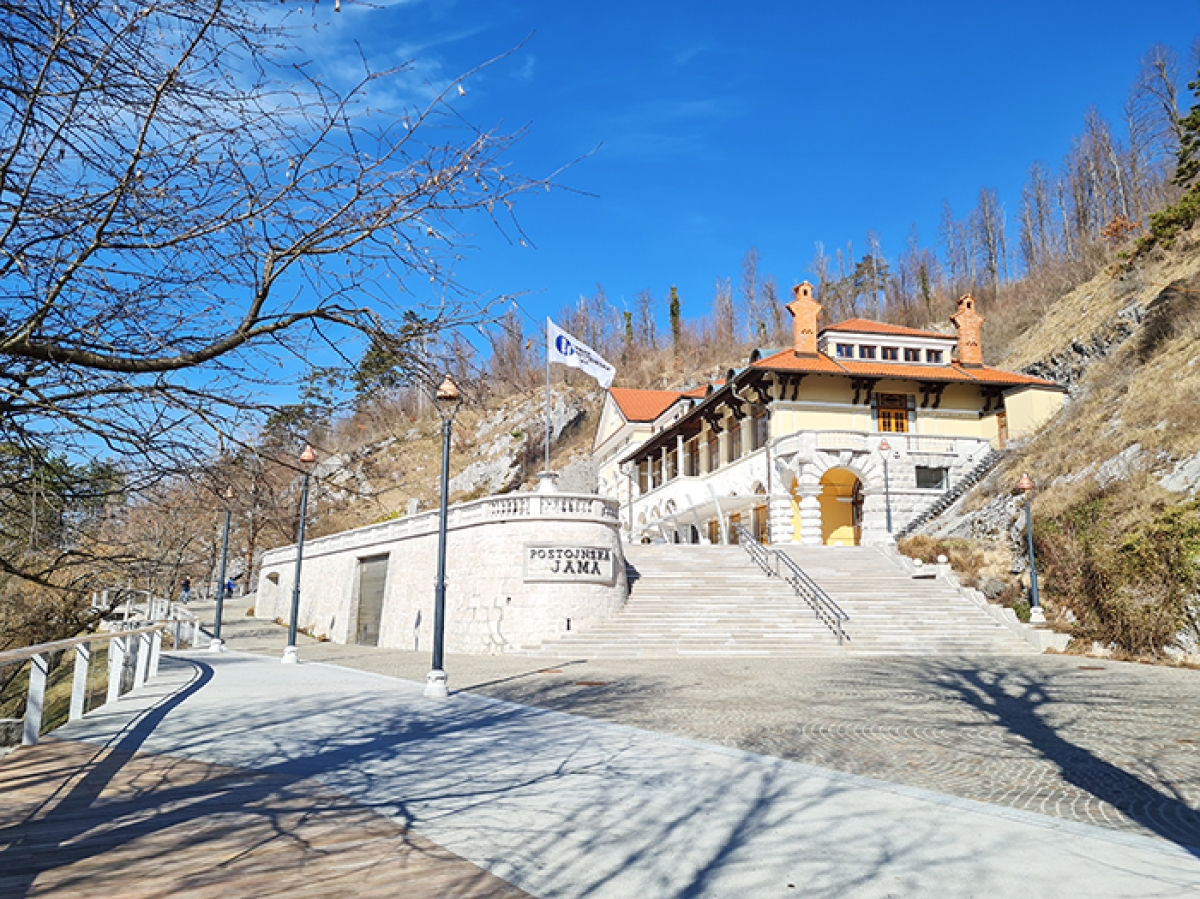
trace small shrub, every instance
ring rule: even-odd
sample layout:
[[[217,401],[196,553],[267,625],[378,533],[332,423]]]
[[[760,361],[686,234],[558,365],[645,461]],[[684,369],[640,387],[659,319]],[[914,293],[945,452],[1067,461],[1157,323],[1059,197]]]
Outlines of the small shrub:
[[[939,556],[945,555],[951,567],[960,578],[965,585],[974,587],[979,585],[980,574],[984,564],[984,553],[969,541],[958,539],[939,539],[920,535],[898,541],[897,546],[899,551],[910,558],[919,559],[926,564],[935,564]]]
[[[1149,216],[1151,236],[1163,246],[1170,246],[1176,237],[1191,226],[1200,216],[1200,190],[1192,189],[1175,203]]]
[[[1196,594],[1200,589],[1200,500],[1166,507],[1153,518],[1122,529],[1117,519],[1121,500],[1116,491],[1098,491],[1054,517],[1035,522],[1034,534],[1044,591],[1054,604],[1070,609],[1078,619],[1072,635],[1083,641],[1096,641],[1135,656],[1161,656],[1165,648],[1175,644],[1181,630],[1197,630]]]

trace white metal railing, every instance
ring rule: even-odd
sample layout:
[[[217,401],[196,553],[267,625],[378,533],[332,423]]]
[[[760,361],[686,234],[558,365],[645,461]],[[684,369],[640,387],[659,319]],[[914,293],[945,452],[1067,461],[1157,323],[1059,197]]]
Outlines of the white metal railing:
[[[112,702],[130,690],[137,689],[157,674],[164,630],[173,629],[174,646],[178,649],[185,642],[195,648],[202,633],[200,619],[196,615],[176,608],[168,600],[151,600],[148,605],[165,604],[163,618],[148,624],[132,618],[115,622],[116,630],[110,633],[98,633],[0,652],[0,667],[30,661],[30,668],[22,730],[22,745],[32,745],[38,742],[43,724],[45,701],[51,654],[74,648],[74,669],[68,715],[69,722],[81,718],[85,714],[93,644],[108,642],[107,684],[104,703]]]

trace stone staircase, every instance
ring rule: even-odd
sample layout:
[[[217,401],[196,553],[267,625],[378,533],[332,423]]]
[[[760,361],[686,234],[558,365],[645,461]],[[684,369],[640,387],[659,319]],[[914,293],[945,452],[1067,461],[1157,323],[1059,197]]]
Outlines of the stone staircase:
[[[896,540],[902,539],[915,533],[926,524],[940,515],[960,499],[995,467],[1003,457],[1003,453],[995,449],[990,449],[986,455],[963,477],[909,522],[894,535]]]
[[[631,596],[623,609],[612,619],[545,644],[534,655],[591,658],[735,657],[740,656],[784,657],[909,654],[1004,654],[1032,652],[1022,639],[947,584],[927,579],[915,580],[885,554],[871,548],[787,547],[787,551],[850,617],[846,629],[851,639],[842,645],[786,583],[763,573],[740,546],[655,545],[626,546]]]
[[[882,551],[868,547],[786,547],[773,547],[785,551],[850,616],[846,630],[851,638],[845,650],[851,654],[876,655],[979,655],[1027,653],[1035,651],[1021,637],[944,581],[932,578],[915,579]]]
[[[631,594],[624,608],[610,620],[543,646],[542,655],[624,658],[676,656],[717,656],[822,655],[838,651],[837,639],[785,583],[762,573],[740,546],[656,545],[625,546]]]

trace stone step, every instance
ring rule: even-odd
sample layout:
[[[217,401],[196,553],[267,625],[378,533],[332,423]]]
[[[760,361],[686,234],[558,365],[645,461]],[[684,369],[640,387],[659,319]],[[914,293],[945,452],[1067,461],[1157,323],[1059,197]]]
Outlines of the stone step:
[[[1001,654],[1029,651],[1022,640],[947,584],[934,580],[915,580],[889,557],[869,547],[782,547],[787,553],[850,617],[844,628],[850,640],[843,645],[787,583],[761,571],[741,546],[639,545],[626,548],[631,595],[616,617],[543,646],[539,654],[629,658],[680,655],[774,655]]]

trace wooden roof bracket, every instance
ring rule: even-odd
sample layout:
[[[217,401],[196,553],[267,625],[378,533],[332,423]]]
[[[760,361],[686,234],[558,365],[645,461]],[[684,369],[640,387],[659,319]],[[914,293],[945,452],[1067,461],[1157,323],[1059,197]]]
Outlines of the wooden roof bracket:
[[[945,381],[937,383],[930,383],[922,385],[922,397],[921,408],[929,408],[931,399],[932,399],[932,409],[939,409],[943,391],[947,385]]]
[[[870,406],[872,399],[874,389],[879,379],[865,378],[857,378],[852,380],[852,386],[855,392],[851,405],[858,405],[861,397],[864,405]],[[865,396],[862,395],[865,389]]]

